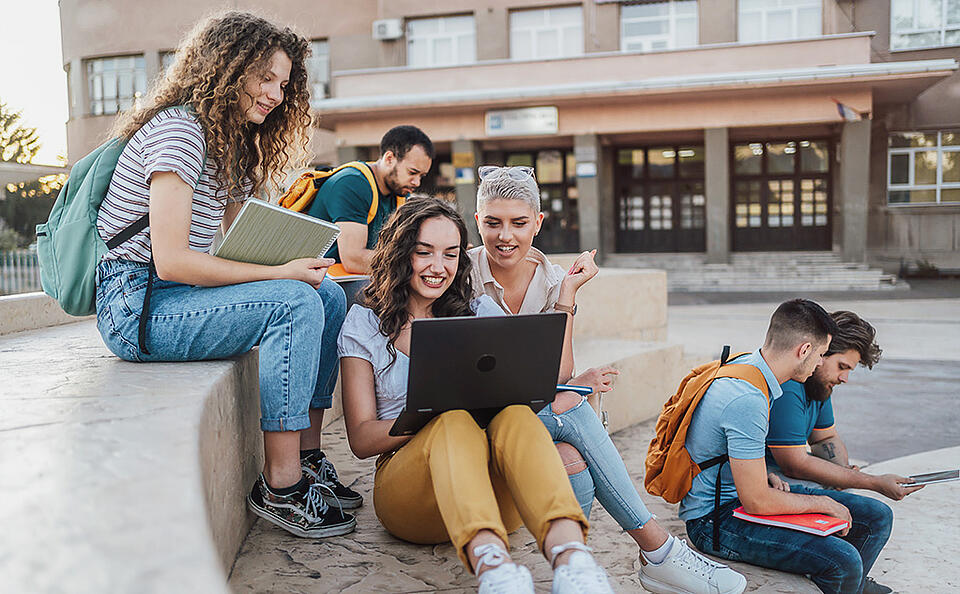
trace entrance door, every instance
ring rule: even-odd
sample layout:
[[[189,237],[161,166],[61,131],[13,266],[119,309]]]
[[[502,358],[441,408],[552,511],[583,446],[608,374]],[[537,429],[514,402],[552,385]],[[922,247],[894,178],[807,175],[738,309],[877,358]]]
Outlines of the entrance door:
[[[575,173],[575,162],[572,152],[568,150],[542,150],[510,153],[505,154],[505,166],[526,166],[533,167],[540,190],[541,208],[544,218],[540,232],[534,240],[534,246],[546,253],[571,253],[580,251],[579,238],[578,198]]]
[[[693,252],[705,250],[705,220],[704,151],[702,146],[663,146],[644,148],[626,148],[618,150],[616,167],[617,223],[616,248],[618,252]]]
[[[832,247],[830,167],[832,160],[831,142],[824,140],[799,140],[770,142],[742,143],[732,145],[732,192],[731,207],[732,249],[736,251],[827,250]]]

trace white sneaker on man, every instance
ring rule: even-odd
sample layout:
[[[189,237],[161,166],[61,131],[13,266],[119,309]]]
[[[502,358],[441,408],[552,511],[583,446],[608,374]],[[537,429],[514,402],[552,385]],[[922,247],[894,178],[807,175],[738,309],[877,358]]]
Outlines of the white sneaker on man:
[[[747,585],[745,577],[725,565],[715,562],[692,550],[683,539],[674,538],[672,547],[664,560],[658,564],[647,562],[641,566],[639,577],[642,585],[647,591],[659,594],[741,594]]]
[[[570,556],[566,564],[555,568],[552,586],[551,594],[614,594],[609,582],[605,571],[597,564],[588,547],[578,542],[572,542],[554,547],[551,551],[552,559],[567,550],[576,549]]]

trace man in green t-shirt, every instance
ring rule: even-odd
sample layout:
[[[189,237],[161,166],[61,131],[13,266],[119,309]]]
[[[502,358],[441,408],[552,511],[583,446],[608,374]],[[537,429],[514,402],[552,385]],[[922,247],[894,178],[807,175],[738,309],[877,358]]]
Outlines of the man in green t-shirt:
[[[380,156],[377,161],[367,164],[378,186],[379,198],[377,211],[372,221],[367,222],[372,200],[371,186],[366,176],[356,168],[344,168],[324,182],[306,213],[312,216],[335,223],[342,231],[336,243],[325,256],[335,258],[348,272],[363,274],[370,273],[370,260],[381,229],[398,204],[398,197],[407,195],[416,190],[429,171],[435,154],[433,144],[427,135],[415,126],[402,125],[390,129],[383,137],[380,144]]]

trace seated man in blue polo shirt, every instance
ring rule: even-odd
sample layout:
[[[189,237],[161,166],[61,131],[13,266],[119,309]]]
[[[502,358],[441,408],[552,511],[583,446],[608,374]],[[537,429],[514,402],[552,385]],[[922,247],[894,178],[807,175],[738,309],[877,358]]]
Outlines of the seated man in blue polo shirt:
[[[730,461],[707,469],[695,476],[689,493],[681,500],[679,514],[694,545],[705,553],[784,571],[808,575],[823,592],[871,593],[889,591],[865,579],[890,535],[893,515],[889,507],[879,501],[848,493],[797,486],[792,488],[767,470],[764,457],[768,423],[768,402],[763,392],[743,379],[721,378],[713,381],[694,413],[684,443],[694,462],[701,463],[726,453]],[[782,396],[781,384],[789,380],[805,381],[819,365],[838,327],[831,317],[815,302],[799,299],[782,303],[772,316],[763,347],[734,361],[757,367],[764,376],[771,402]],[[850,529],[825,538],[793,530],[748,522],[734,517],[733,510],[742,505],[748,513],[761,515],[822,513],[849,521]],[[717,478],[721,481],[718,521],[718,543],[714,546],[714,497]]]
[[[796,479],[812,486],[840,489],[855,488],[873,490],[896,501],[923,487],[910,485],[912,479],[893,474],[873,475],[862,472],[855,466],[850,465],[846,447],[836,429],[830,395],[835,387],[848,381],[850,372],[859,364],[872,369],[879,359],[881,350],[875,341],[876,329],[852,311],[838,311],[831,314],[838,327],[821,366],[803,383],[791,380],[782,384],[783,395],[772,404],[770,415],[770,426],[766,441],[768,469],[792,483]],[[811,453],[807,453],[807,443],[811,446]]]

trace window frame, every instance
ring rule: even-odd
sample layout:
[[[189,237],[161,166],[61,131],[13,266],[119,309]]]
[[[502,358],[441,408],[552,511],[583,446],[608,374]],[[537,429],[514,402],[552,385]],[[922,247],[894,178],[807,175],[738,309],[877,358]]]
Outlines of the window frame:
[[[738,0],[737,5],[737,38],[739,43],[758,43],[782,41],[787,41],[810,38],[811,36],[798,34],[798,13],[800,9],[816,6],[819,11],[819,32],[811,37],[819,37],[823,35],[823,0],[807,0],[808,4],[803,5],[783,4],[783,0],[766,0],[762,7],[744,11],[742,7],[744,1]],[[792,35],[788,37],[770,38],[768,31],[768,16],[770,12],[788,9],[791,13]],[[759,39],[744,41],[741,28],[745,14],[759,13],[761,18],[761,34]]]
[[[405,47],[406,53],[406,68],[435,68],[452,67],[473,64],[477,62],[477,34],[476,19],[473,13],[467,14],[455,14],[425,17],[407,18],[404,24]],[[437,63],[433,41],[444,38],[451,39],[451,46],[455,53],[455,59],[451,62]],[[428,47],[429,63],[423,64],[412,64],[410,60],[412,53],[409,48],[414,40],[430,41]],[[443,30],[446,23],[451,19],[460,19],[469,18],[472,25],[471,33],[448,32]],[[410,27],[414,22],[437,21],[441,30],[437,33],[412,35]],[[472,56],[468,58],[461,58],[458,40],[466,36],[472,37]]]
[[[562,59],[576,58],[585,55],[584,21],[583,4],[563,5],[509,10],[508,23],[509,59],[515,61]],[[569,54],[564,53],[566,35],[563,31],[572,27],[560,24],[550,24],[551,14],[559,10],[577,10],[579,17],[579,48],[577,52]],[[537,32],[558,30],[558,39],[559,53],[555,55],[538,55],[536,40]],[[523,13],[529,14],[534,13],[544,13],[546,25],[516,27],[514,23],[515,15]],[[531,56],[519,57],[515,55],[516,45],[513,35],[524,32],[530,39]]]
[[[660,0],[648,4],[667,4],[669,8],[668,15],[653,17],[624,17],[624,7],[637,5],[633,3],[621,4],[620,9],[620,51],[625,52],[646,52],[666,51],[678,49],[687,49],[699,46],[699,0]],[[689,15],[678,13],[677,5],[686,2],[691,2],[695,8],[693,15],[694,24],[696,32],[696,39],[692,45],[682,45],[678,43],[677,32],[677,20],[684,17],[689,18]],[[664,21],[668,23],[669,33],[665,36],[638,36],[628,37],[625,30],[627,23]],[[640,49],[630,49],[626,48],[626,39],[642,40],[667,37],[669,39],[666,47],[660,48],[647,47]]]
[[[331,97],[331,91],[332,79],[331,75],[330,46],[329,39],[325,38],[310,39],[310,46],[313,53],[308,60],[306,66],[308,78],[308,86],[310,93],[311,99],[321,99]],[[320,61],[321,55],[325,57],[325,63],[326,77],[324,81],[318,82],[315,78],[314,65]],[[315,87],[321,84],[323,85],[323,92],[319,94],[315,93]],[[318,49],[322,45],[325,51],[321,54],[318,53]]]
[[[942,190],[960,190],[960,182],[943,182],[943,153],[960,153],[960,144],[954,145],[943,145],[943,133],[960,134],[960,130],[936,130],[937,142],[935,146],[912,147],[890,147],[890,141],[893,136],[899,134],[932,134],[934,131],[915,131],[893,131],[888,134],[886,186],[887,184],[887,207],[898,208],[920,206],[955,205],[960,204],[960,200],[948,201],[942,201]],[[926,152],[937,151],[936,182],[933,184],[915,184],[916,176],[915,165],[916,153]],[[936,201],[930,202],[891,202],[891,193],[899,191],[928,191],[935,190]],[[892,162],[894,155],[905,155],[909,155],[908,168],[908,182],[904,184],[893,184],[891,179],[893,171]]]
[[[136,106],[141,97],[145,95],[147,88],[145,56],[141,53],[99,57],[84,59],[83,64],[86,77],[87,99],[84,114],[88,116],[104,116],[115,115]],[[114,68],[116,91],[116,95],[108,98],[104,95],[95,98],[94,90],[95,80],[103,77],[105,70],[95,71],[95,64],[133,58],[133,67],[124,69]],[[129,73],[131,77],[132,96],[121,95],[120,90],[121,73]],[[108,102],[113,103],[114,111],[109,111],[107,107]],[[100,103],[100,112],[95,111],[94,106]],[[123,105],[129,99],[129,105]],[[101,82],[101,89],[105,88]]]
[[[924,28],[914,27],[910,29],[897,31],[895,27],[895,15],[894,4],[898,0],[891,0],[890,7],[890,29],[889,48],[891,52],[917,51],[918,50],[960,46],[960,41],[947,43],[946,36],[948,31],[960,31],[960,21],[952,24],[947,23],[948,0],[940,0],[940,22],[938,28]],[[939,43],[931,45],[905,46],[895,47],[894,40],[896,35],[913,35],[923,33],[939,33]],[[917,0],[909,0],[912,4],[912,19],[915,26],[917,22]]]

